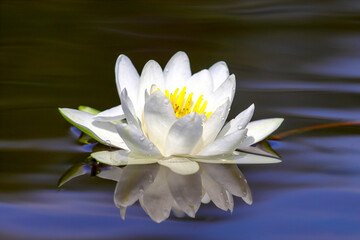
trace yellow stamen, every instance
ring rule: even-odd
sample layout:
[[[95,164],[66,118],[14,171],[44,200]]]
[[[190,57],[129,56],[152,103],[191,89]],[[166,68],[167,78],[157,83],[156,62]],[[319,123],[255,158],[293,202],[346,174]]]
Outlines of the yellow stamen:
[[[174,93],[170,95],[170,100],[174,108],[174,106],[177,94],[179,90],[178,88],[177,88]]]
[[[203,101],[203,95],[200,95],[195,104],[194,105],[193,98],[193,93],[191,93],[186,97],[186,87],[182,88],[179,94],[179,88],[178,88],[173,92],[175,93],[171,93],[167,90],[165,90],[165,96],[170,99],[170,101],[174,110],[175,116],[179,118],[192,112],[195,112],[199,114],[205,114],[205,115],[208,119],[212,113],[213,112],[205,112],[208,102],[209,101]]]
[[[200,110],[199,109],[199,113],[203,113],[206,107],[208,102],[206,101],[205,101],[202,106]]]
[[[176,102],[174,108],[175,113],[178,118],[181,114],[181,113],[183,106],[183,104],[186,92],[186,87],[184,87],[181,91],[179,95],[176,100]]]
[[[199,113],[199,108],[202,101],[203,95],[200,95],[200,96],[197,101],[193,109],[193,112]]]
[[[183,108],[183,112],[182,110],[183,115],[185,115],[191,113],[191,106],[193,93],[191,93],[188,97]]]

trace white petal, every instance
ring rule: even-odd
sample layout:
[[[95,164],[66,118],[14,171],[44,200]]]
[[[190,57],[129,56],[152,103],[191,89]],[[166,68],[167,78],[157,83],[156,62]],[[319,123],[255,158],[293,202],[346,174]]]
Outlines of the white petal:
[[[131,61],[128,57],[124,55],[120,55],[117,60],[115,66],[115,70],[116,82],[119,95],[120,97],[120,95],[123,90],[123,89],[127,89],[130,99],[134,102],[135,106],[137,103],[137,99],[139,80],[139,75],[137,71]]]
[[[116,166],[132,165],[136,165],[149,164],[155,163],[160,159],[153,158],[143,157],[132,154],[128,151],[124,150],[119,150],[115,151],[101,151],[92,153],[91,156],[97,160],[98,161],[105,164]]]
[[[94,115],[89,113],[73,109],[65,108],[58,108],[63,117],[69,122],[82,131],[95,139],[103,144],[124,149],[128,149],[128,148],[118,133],[117,133],[115,125],[109,122],[98,122],[93,120]]]
[[[210,67],[209,70],[212,76],[213,81],[214,91],[229,77],[229,70],[227,64],[223,61],[219,61]]]
[[[201,137],[203,133],[202,120],[200,116],[194,112],[190,114],[184,116],[177,120],[171,127],[168,134],[166,141],[166,145],[165,150],[166,156],[175,155],[189,155],[197,144]]]
[[[229,100],[226,100],[223,104],[218,107],[210,116],[208,120],[204,123],[204,127],[202,139],[203,141],[203,146],[207,146],[208,144],[213,142],[216,137],[223,126],[229,113],[230,105],[231,104]]]
[[[176,117],[172,106],[169,99],[165,95],[159,91],[157,91],[151,94],[145,104],[144,111],[144,120],[147,131],[147,134],[150,140],[158,147],[161,152],[164,152],[165,142],[167,136],[170,128],[175,121],[176,121]]]
[[[158,164],[151,164],[149,165],[145,165],[141,166],[133,165],[127,166],[124,168],[118,183],[117,184],[114,195],[114,202],[117,207],[126,207],[130,206],[135,203],[148,187],[149,185],[153,183],[154,177],[157,173],[159,166]]]
[[[191,72],[189,59],[185,52],[179,51],[181,52],[178,52],[171,58],[167,64],[164,69],[165,85],[166,89],[170,92],[174,92],[176,88],[181,88],[185,85],[185,81],[191,77]]]
[[[121,105],[120,105],[109,109],[108,109],[99,113],[92,118],[97,121],[117,121],[125,118],[125,116]]]
[[[206,172],[207,171],[202,171],[201,175],[202,185],[209,197],[217,207],[225,211],[229,209],[227,196],[226,191],[223,187],[210,177]]]
[[[188,93],[194,93],[193,98],[195,101],[201,96],[199,95],[204,95],[204,100],[207,100],[211,94],[213,90],[213,81],[210,73],[209,70],[205,69],[191,76],[191,78],[186,81],[187,90],[185,91]]]
[[[200,175],[199,173],[194,174],[190,175],[180,175],[175,173],[171,171],[168,171],[167,180],[169,187],[173,197],[180,209],[186,213],[189,217],[195,217],[195,215],[200,206],[201,202],[202,192],[202,187]]]
[[[137,155],[154,158],[162,156],[160,152],[156,146],[139,130],[135,127],[135,126],[123,123],[116,124],[116,128],[118,132],[132,153]]]
[[[205,164],[201,164],[201,167],[204,173],[208,174],[212,179],[222,186],[232,194],[239,197],[245,197],[247,193],[246,190],[246,181],[243,175],[240,171],[236,165],[223,165]]]
[[[271,147],[269,143],[265,140],[263,140],[251,146],[247,147],[242,147],[241,150],[243,152],[260,155],[277,158],[281,158],[280,157]]]
[[[185,158],[176,157],[176,158],[165,159],[161,160],[158,161],[159,164],[169,168],[170,169],[175,173],[182,175],[188,175],[196,173],[199,169],[199,166],[197,162],[189,160]]]
[[[227,78],[218,88],[215,92],[212,93],[210,98],[209,99],[209,103],[211,106],[215,106],[218,104],[215,104],[225,98],[230,100],[230,106],[232,102],[235,94],[236,82],[235,77],[233,74]]]
[[[173,199],[168,186],[165,173],[167,171],[161,166],[153,183],[147,189],[144,194],[139,200],[142,207],[155,222],[161,222],[169,217],[170,213],[173,203],[174,199]]]
[[[233,132],[237,130],[238,129],[242,129],[246,127],[253,115],[254,109],[255,107],[253,103],[252,105],[242,112],[240,113],[233,119],[225,125],[217,137],[218,138],[220,138]]]
[[[276,158],[258,155],[248,153],[238,152],[233,152],[237,154],[226,157],[219,157],[199,158],[192,158],[192,160],[199,162],[205,163],[224,164],[265,164],[280,163],[281,161],[282,160]]]
[[[239,145],[239,148],[243,147],[247,147],[260,141],[264,139],[277,129],[280,126],[284,119],[282,118],[273,118],[269,119],[266,119],[254,121],[249,123],[246,127],[248,130],[247,136],[248,136],[244,141],[244,142]]]
[[[146,91],[150,91],[151,85],[155,85],[164,92],[165,85],[164,87],[164,76],[161,67],[156,61],[152,60],[149,60],[145,65],[142,71],[139,84],[138,94],[137,115],[141,117],[145,102],[145,95]]]
[[[198,156],[210,156],[223,155],[232,154],[232,153],[240,144],[244,139],[246,136],[246,129],[242,129],[234,132],[221,138],[215,140],[215,141],[208,145],[200,151],[197,155]]]
[[[140,130],[141,129],[140,125],[141,126],[140,122],[136,114],[134,106],[132,101],[129,97],[128,94],[127,89],[125,89],[121,92],[120,96],[125,117],[126,117],[127,123],[134,126]]]

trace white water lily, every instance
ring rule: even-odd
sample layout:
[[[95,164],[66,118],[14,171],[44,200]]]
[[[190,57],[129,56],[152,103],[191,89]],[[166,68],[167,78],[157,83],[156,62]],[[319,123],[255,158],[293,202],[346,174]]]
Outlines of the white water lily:
[[[103,144],[122,149],[121,150],[96,152],[91,155],[100,162],[117,166],[122,165],[158,163],[169,168],[176,173],[184,175],[194,174],[200,169],[197,162],[214,163],[247,164],[276,163],[281,161],[278,159],[241,152],[242,149],[246,150],[252,145],[264,139],[279,127],[283,120],[282,118],[273,118],[249,122],[254,112],[254,105],[252,105],[229,122],[225,124],[234,97],[236,86],[235,75],[230,75],[226,62],[218,62],[209,68],[192,75],[188,56],[183,52],[178,52],[169,61],[163,70],[157,62],[153,60],[148,61],[144,67],[140,77],[128,56],[120,55],[116,63],[115,69],[117,90],[122,104],[94,115],[89,113],[67,108],[59,108],[61,114],[72,124]]]

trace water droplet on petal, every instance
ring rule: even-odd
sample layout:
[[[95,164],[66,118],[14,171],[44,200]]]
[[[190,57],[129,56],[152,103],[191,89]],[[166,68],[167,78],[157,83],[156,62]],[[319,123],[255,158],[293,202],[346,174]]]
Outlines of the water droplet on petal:
[[[242,126],[241,125],[237,125],[237,129],[240,130],[242,129]]]
[[[151,142],[149,145],[149,150],[152,150],[154,146]]]
[[[164,104],[167,105],[171,102],[170,101],[167,97],[165,100],[164,98]]]
[[[145,139],[144,136],[142,136],[138,139],[141,141],[145,141],[143,140]]]

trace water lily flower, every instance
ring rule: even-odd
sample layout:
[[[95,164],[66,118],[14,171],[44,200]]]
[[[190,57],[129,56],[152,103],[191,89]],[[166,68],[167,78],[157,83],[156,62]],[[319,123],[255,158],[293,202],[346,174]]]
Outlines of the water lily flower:
[[[163,71],[159,64],[153,60],[148,61],[145,65],[140,76],[129,58],[123,54],[119,56],[115,66],[116,82],[121,104],[96,115],[74,109],[60,108],[61,114],[72,124],[101,143],[121,149],[114,151],[104,151],[92,153],[92,157],[101,162],[116,166],[125,165],[158,163],[179,174],[188,175],[196,173],[199,169],[199,162],[207,163],[236,164],[278,163],[280,159],[240,152],[246,148],[264,139],[279,127],[283,120],[282,118],[273,118],[250,122],[254,111],[254,105],[252,105],[225,124],[234,97],[236,86],[235,76],[229,73],[226,63],[221,61],[216,63],[210,67],[192,75],[188,56],[183,52],[178,52],[169,61]]]

